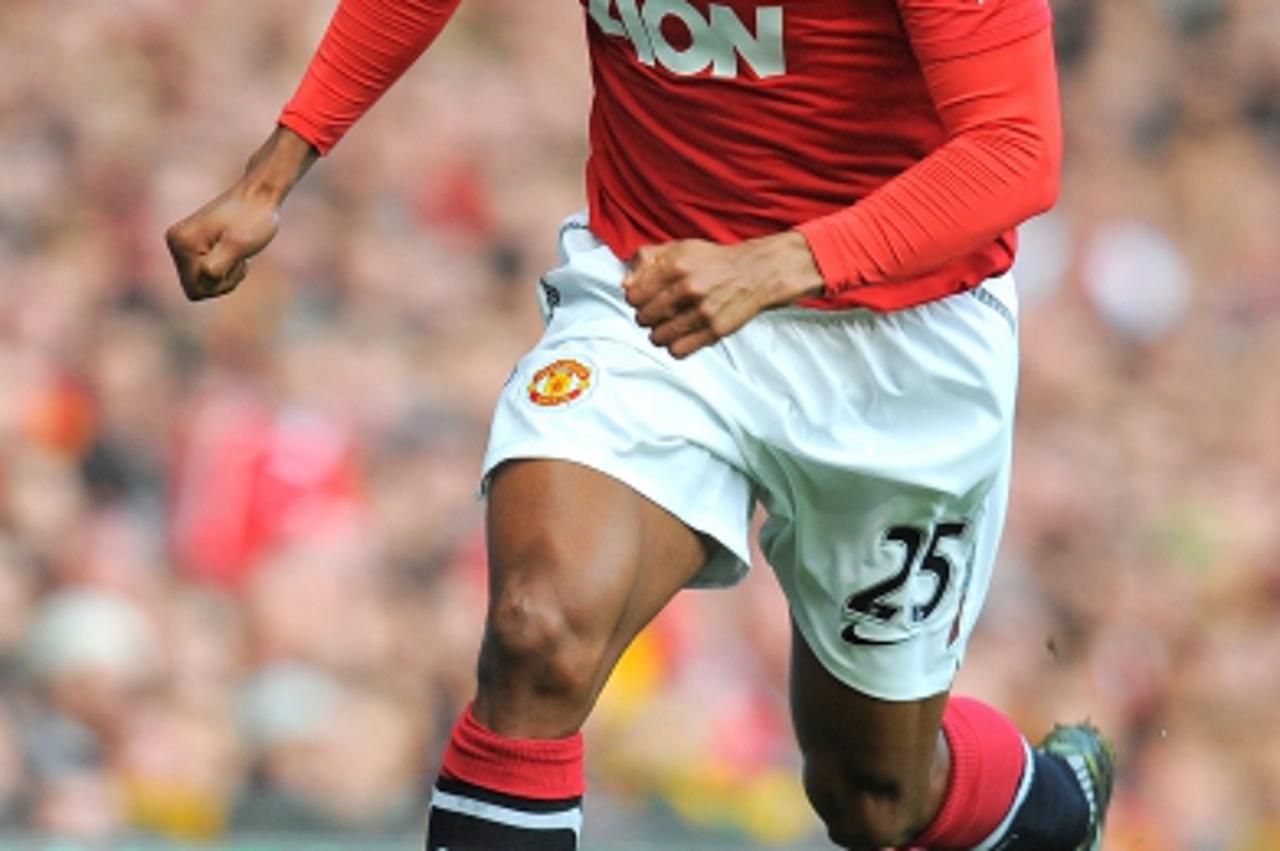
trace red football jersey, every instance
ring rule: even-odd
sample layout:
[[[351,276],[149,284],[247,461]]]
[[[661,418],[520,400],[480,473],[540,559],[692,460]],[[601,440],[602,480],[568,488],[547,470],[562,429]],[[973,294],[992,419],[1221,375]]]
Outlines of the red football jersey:
[[[797,227],[805,234],[828,285],[827,295],[804,303],[820,307],[859,305],[888,310],[918,304],[975,286],[1012,265],[1016,234],[1002,229],[1040,209],[1055,190],[1060,141],[1051,43],[1046,34],[1031,38],[1049,24],[1047,0],[584,0],[594,84],[587,183],[592,226],[620,257],[629,258],[642,244],[694,237],[730,242]],[[438,35],[460,0],[342,0],[324,40],[281,121],[326,152]],[[910,169],[883,192],[872,192]]]
[[[592,226],[620,257],[630,257],[640,245],[695,236],[725,242],[774,233],[850,206],[946,141],[919,63],[982,52],[1025,37],[1049,25],[1047,0],[585,0],[595,95],[592,111],[587,181]],[[1011,266],[1016,239],[1012,230],[963,258],[918,279],[850,288],[816,306],[870,305],[883,309],[903,307],[971,287]]]

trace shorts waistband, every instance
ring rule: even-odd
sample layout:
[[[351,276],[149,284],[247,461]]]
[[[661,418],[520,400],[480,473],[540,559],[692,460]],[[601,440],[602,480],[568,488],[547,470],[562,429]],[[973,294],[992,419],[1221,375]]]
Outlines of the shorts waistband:
[[[606,251],[615,269],[625,271],[625,265],[590,228],[587,211],[581,210],[566,217],[559,230],[557,240],[562,262],[569,263],[577,256]],[[946,298],[966,297],[975,299],[981,304],[999,314],[1015,333],[1017,328],[1017,299],[1012,272],[1008,271],[1000,275],[990,278],[973,288]],[[771,312],[775,316],[813,321],[847,321],[851,318],[860,317],[872,318],[881,314],[867,308],[854,307],[837,310],[822,310],[800,307],[785,307]],[[917,308],[947,300],[940,299],[936,302],[926,302]]]

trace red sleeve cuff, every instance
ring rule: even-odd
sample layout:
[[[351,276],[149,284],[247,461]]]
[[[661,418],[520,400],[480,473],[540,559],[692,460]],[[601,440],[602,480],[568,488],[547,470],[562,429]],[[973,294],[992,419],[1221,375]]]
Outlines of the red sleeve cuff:
[[[799,224],[797,229],[806,239],[817,266],[825,282],[823,296],[831,297],[864,283],[862,276],[850,261],[849,253],[841,246],[841,233],[848,231],[835,221],[836,215],[830,215]]]
[[[340,134],[327,133],[324,127],[310,119],[304,114],[292,108],[292,104],[286,106],[277,120],[278,124],[292,131],[305,140],[323,156],[328,154],[340,139]]]

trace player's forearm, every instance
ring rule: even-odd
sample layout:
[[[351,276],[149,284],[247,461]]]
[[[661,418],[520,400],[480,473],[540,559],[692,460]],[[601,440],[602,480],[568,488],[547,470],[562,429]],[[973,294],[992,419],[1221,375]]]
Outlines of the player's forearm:
[[[801,227],[832,293],[862,284],[911,279],[976,250],[1019,223],[1051,206],[1057,197],[1061,155],[1061,136],[1051,38],[1048,31],[994,51],[925,68],[939,112],[952,137],[944,145],[854,206]]]
[[[249,160],[240,184],[245,193],[264,198],[279,206],[292,188],[301,178],[319,156],[318,151],[302,137],[286,127],[278,127]]]
[[[282,112],[279,122],[305,139],[322,154],[327,153],[365,112],[377,101],[437,37],[455,10],[460,0],[341,0],[321,43],[295,95]]]

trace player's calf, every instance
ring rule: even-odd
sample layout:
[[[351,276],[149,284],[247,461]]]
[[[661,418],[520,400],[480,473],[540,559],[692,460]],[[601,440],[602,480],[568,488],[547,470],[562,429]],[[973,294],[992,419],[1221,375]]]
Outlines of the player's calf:
[[[797,627],[792,644],[791,697],[793,721],[804,762],[804,786],[815,809],[826,825],[831,839],[841,847],[862,851],[896,846],[920,833],[930,820],[944,794],[948,775],[947,750],[938,733],[947,704],[947,694],[937,694],[915,700],[886,700],[858,690],[832,675],[817,657]]]
[[[871,851],[898,846],[919,833],[930,819],[927,803],[927,777],[905,772],[897,774],[869,774],[858,770],[833,755],[829,758],[806,759],[804,785],[811,803],[826,825],[830,839],[840,847],[854,851]]]

